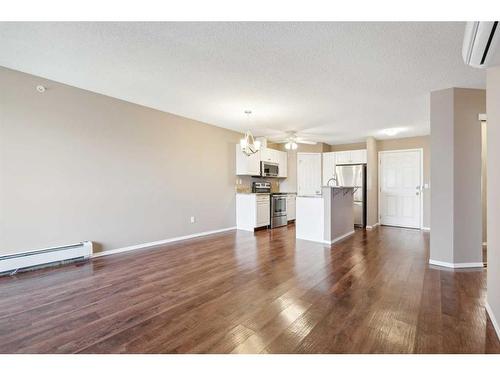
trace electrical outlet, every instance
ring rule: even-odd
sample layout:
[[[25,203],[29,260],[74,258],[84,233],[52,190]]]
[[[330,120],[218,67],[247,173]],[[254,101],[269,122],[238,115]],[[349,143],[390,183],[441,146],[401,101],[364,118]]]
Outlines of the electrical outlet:
[[[191,216],[190,219],[190,223],[195,223],[196,219],[195,221],[195,216]]]

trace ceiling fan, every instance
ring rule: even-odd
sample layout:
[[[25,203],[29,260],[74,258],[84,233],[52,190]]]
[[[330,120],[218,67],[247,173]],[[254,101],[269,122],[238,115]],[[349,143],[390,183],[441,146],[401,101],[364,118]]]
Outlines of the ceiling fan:
[[[285,149],[290,150],[296,150],[298,146],[298,144],[308,144],[313,145],[317,144],[317,142],[308,140],[298,136],[297,132],[291,131],[293,132],[286,132],[286,135],[284,139],[274,141],[277,143],[285,143]]]

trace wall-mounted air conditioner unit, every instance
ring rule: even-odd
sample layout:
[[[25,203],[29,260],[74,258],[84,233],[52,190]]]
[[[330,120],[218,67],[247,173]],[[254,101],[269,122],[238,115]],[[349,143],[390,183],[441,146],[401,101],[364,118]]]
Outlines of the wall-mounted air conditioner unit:
[[[465,64],[478,68],[484,68],[496,65],[500,65],[500,50],[499,46],[500,42],[500,32],[498,24],[498,21],[483,21],[479,22],[467,22],[463,44],[462,54]]]

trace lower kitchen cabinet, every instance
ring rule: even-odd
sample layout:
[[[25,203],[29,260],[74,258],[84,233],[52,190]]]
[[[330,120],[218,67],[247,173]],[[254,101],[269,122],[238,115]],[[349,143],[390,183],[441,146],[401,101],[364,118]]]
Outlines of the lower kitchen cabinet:
[[[256,228],[262,227],[270,225],[270,194],[248,194],[240,193],[236,195],[236,221],[237,229],[243,230],[252,231]]]

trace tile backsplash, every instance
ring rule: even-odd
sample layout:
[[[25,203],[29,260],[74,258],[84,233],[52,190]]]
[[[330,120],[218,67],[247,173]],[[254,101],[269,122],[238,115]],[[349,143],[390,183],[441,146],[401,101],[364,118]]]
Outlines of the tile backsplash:
[[[235,190],[239,193],[247,193],[251,192],[252,188],[252,182],[256,181],[257,182],[263,182],[263,181],[271,183],[271,192],[279,192],[280,184],[280,180],[275,178],[263,178],[247,176],[236,176]]]

